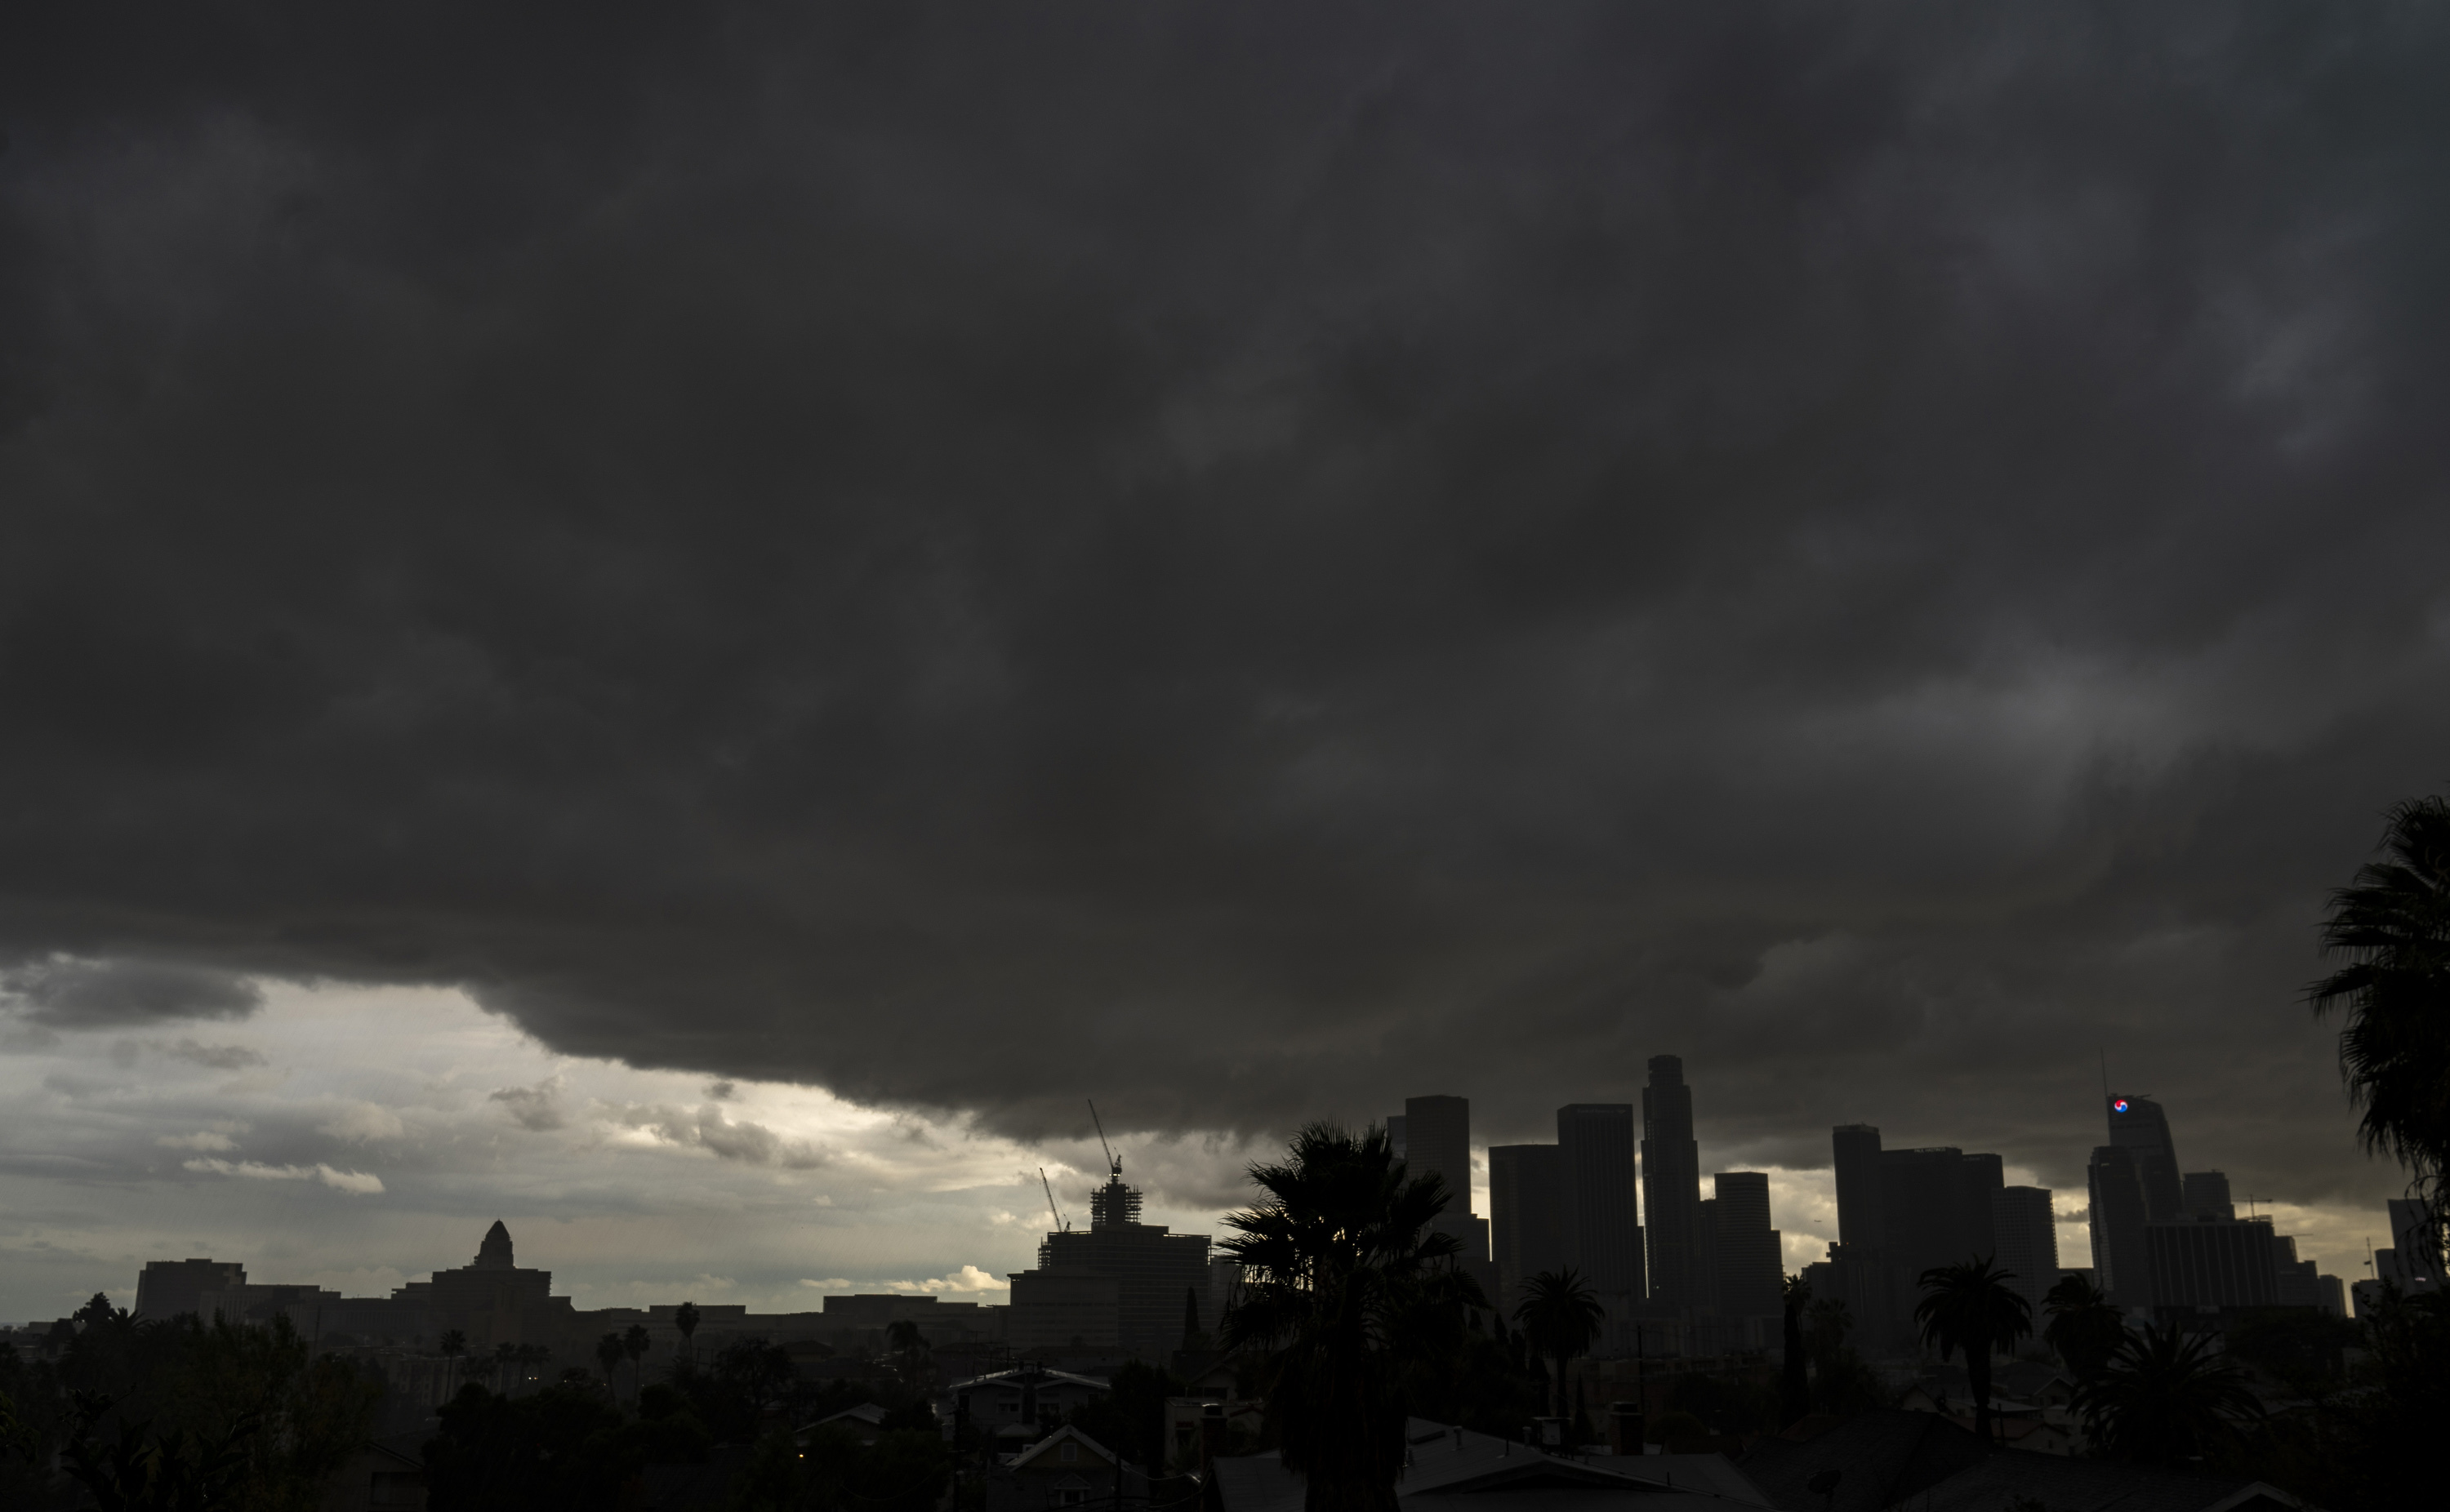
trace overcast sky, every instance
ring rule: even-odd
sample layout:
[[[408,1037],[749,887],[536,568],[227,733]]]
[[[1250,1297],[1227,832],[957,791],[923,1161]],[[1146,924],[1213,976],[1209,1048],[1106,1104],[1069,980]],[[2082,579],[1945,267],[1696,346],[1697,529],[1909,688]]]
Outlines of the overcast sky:
[[[1029,1260],[1040,1163],[1085,1193],[1092,1095],[1171,1222],[1214,1224],[1241,1164],[1303,1117],[1383,1115],[1410,1092],[1468,1094],[1483,1141],[1546,1137],[1558,1103],[1634,1098],[1650,1054],[1686,1057],[1708,1169],[1776,1169],[1791,1265],[1826,1238],[1828,1126],[1867,1119],[1897,1142],[1991,1149],[2079,1211],[2103,1075],[2168,1104],[2185,1161],[2273,1199],[2343,1277],[2400,1176],[2357,1153],[2333,1043],[2302,1005],[2322,901],[2371,850],[2384,806],[2449,780],[2450,21],[2421,8],[1534,6],[142,6],[92,3],[10,22],[0,74],[0,1316],[51,1316],[151,1253],[205,1252],[373,1288],[468,1257],[493,1216],[598,1304],[723,1283],[767,1306],[835,1282],[972,1289]]]

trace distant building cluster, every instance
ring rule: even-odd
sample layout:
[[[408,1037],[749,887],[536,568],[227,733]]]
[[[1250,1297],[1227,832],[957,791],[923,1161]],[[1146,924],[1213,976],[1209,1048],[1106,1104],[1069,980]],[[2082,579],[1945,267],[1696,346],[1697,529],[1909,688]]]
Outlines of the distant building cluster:
[[[750,1339],[782,1343],[810,1363],[876,1351],[893,1324],[914,1323],[938,1354],[967,1355],[982,1372],[1022,1359],[1095,1371],[1133,1358],[1200,1368],[1241,1275],[1206,1236],[1142,1221],[1142,1199],[1113,1155],[1083,1229],[1056,1214],[1032,1269],[1013,1273],[1008,1306],[897,1293],[826,1296],[820,1311],[755,1313],[739,1305],[696,1304],[693,1336],[679,1328],[681,1305],[582,1309],[552,1290],[552,1272],[517,1266],[508,1227],[496,1221],[471,1262],[370,1298],[310,1286],[251,1282],[243,1265],[208,1258],[150,1261],[138,1278],[134,1312],[147,1319],[187,1314],[260,1325],[279,1314],[321,1347],[373,1351],[418,1379],[409,1393],[437,1401],[466,1369],[434,1364],[441,1340],[495,1369],[586,1367],[602,1336],[640,1327],[665,1359]],[[1694,1131],[1694,1092],[1676,1055],[1652,1056],[1640,1103],[1571,1103],[1556,1110],[1556,1141],[1488,1146],[1489,1214],[1474,1212],[1470,1102],[1460,1095],[1414,1096],[1385,1121],[1397,1153],[1413,1173],[1441,1177],[1450,1203],[1437,1221],[1493,1306],[1510,1314],[1537,1273],[1573,1270],[1606,1313],[1595,1359],[1718,1357],[1778,1347],[1785,1270],[1766,1172],[1725,1171],[1703,1175]],[[2304,1307],[2344,1317],[2349,1294],[2261,1214],[2240,1217],[2225,1173],[2182,1171],[2165,1109],[2147,1095],[2105,1096],[2109,1142],[2092,1150],[2089,1167],[2092,1263],[2087,1270],[2061,1268],[2051,1191],[2006,1184],[2000,1156],[1949,1146],[1889,1149],[1874,1125],[1841,1124],[1831,1132],[1839,1237],[1801,1274],[1816,1297],[1845,1303],[1857,1345],[1876,1354],[1912,1354],[1921,1273],[1973,1256],[1991,1256],[2035,1310],[2062,1276],[2086,1274],[2132,1316],[2195,1321],[2264,1307]],[[2415,1294],[2442,1285],[2420,1257],[2421,1203],[2390,1203],[2393,1247],[2376,1251],[2373,1275],[2355,1288],[2360,1311],[2389,1288]]]
[[[1711,1195],[1703,1197],[1692,1095],[1678,1056],[1652,1056],[1641,1103],[1573,1103],[1557,1109],[1555,1143],[1489,1146],[1490,1219],[1484,1225],[1469,1216],[1468,1104],[1452,1096],[1410,1099],[1401,1122],[1410,1165],[1438,1171],[1461,1194],[1455,1229],[1491,1300],[1510,1313],[1532,1276],[1570,1269],[1596,1294],[1607,1313],[1599,1354],[1717,1354],[1767,1347],[1780,1333],[1783,1272],[1781,1233],[1774,1227],[1767,1173],[1727,1172],[1711,1174]],[[1421,1130],[1438,1132],[1425,1152]]]

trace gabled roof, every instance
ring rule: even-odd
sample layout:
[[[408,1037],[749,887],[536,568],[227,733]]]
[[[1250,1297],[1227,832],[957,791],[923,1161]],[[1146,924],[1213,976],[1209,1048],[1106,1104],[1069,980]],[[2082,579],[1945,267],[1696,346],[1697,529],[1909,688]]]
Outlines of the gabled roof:
[[[1468,1495],[1475,1500],[1456,1506],[1456,1512],[1580,1512],[1593,1492],[1677,1498],[1731,1508],[1768,1508],[1774,1504],[1724,1458],[1716,1454],[1580,1458],[1553,1455],[1497,1437],[1413,1418],[1407,1425],[1408,1463],[1396,1488],[1401,1501]],[[1226,1512],[1300,1512],[1306,1499],[1304,1477],[1284,1468],[1278,1455],[1222,1458],[1215,1464]],[[1645,1500],[1643,1508],[1665,1512],[1665,1503]],[[1571,1499],[1562,1510],[1558,1497]]]
[[[1859,1413],[1807,1440],[1766,1439],[1757,1442],[1740,1459],[1741,1469],[1780,1507],[1812,1506],[1816,1512],[1880,1512],[1981,1460],[1982,1446],[1966,1428],[1934,1413],[1898,1410]],[[1835,1492],[1825,1495],[1807,1489],[1811,1478],[1828,1468],[1840,1472]]]
[[[1022,1451],[1010,1462],[1010,1468],[1017,1470],[1032,1466],[1034,1463],[1043,1459],[1051,1465],[1060,1462],[1054,1446],[1066,1442],[1078,1443],[1101,1463],[1112,1464],[1117,1456],[1073,1425],[1066,1425]]]
[[[1028,1371],[1013,1368],[984,1374],[951,1384],[942,1389],[954,1392],[980,1387],[1001,1387],[1019,1390],[1023,1386],[1022,1375],[1036,1375],[1036,1384],[1042,1388],[1057,1385],[1085,1387],[1102,1392],[1111,1389],[1111,1383],[1106,1380],[1050,1369]]]
[[[865,1402],[824,1418],[809,1425],[813,1427],[848,1420],[866,1424],[872,1426],[881,1425],[888,1410],[872,1402]]]

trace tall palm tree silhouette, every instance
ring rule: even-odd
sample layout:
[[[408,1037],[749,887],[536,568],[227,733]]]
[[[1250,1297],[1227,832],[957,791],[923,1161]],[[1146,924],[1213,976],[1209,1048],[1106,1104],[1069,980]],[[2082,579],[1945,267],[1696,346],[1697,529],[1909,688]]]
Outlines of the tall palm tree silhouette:
[[[1297,1132],[1285,1160],[1250,1168],[1264,1200],[1224,1219],[1235,1233],[1218,1247],[1244,1268],[1243,1285],[1219,1324],[1223,1347],[1265,1350],[1261,1370],[1271,1420],[1279,1427],[1282,1464],[1306,1478],[1305,1512],[1394,1512],[1396,1481],[1407,1456],[1402,1374],[1410,1367],[1450,1359],[1463,1346],[1466,1307],[1487,1307],[1475,1283],[1455,1265],[1460,1243],[1428,1227],[1448,1203],[1447,1190],[1435,1173],[1411,1177],[1394,1157],[1383,1126],[1358,1133],[1320,1121]]]
[[[1542,1271],[1526,1279],[1524,1298],[1513,1314],[1536,1354],[1554,1363],[1553,1415],[1562,1416],[1566,1412],[1566,1372],[1569,1360],[1587,1351],[1600,1335],[1604,1311],[1592,1289],[1572,1267],[1559,1271]]]
[[[2348,962],[2306,990],[2308,1002],[2318,1016],[2344,1008],[2347,1015],[2340,1044],[2341,1066],[2353,1103],[2363,1110],[2359,1134],[2368,1152],[2386,1152],[2408,1170],[2430,1212],[2429,1240],[2438,1254],[2450,1214],[2450,802],[2430,796],[2398,804],[2389,811],[2380,858],[2359,869],[2350,885],[2334,893],[2322,933],[2324,953]]]
[[[1963,1262],[1926,1270],[1918,1280],[1925,1295],[1914,1312],[1923,1343],[1938,1348],[1944,1361],[1960,1347],[1966,1355],[1970,1386],[1974,1397],[1975,1433],[1987,1448],[1992,1443],[1991,1355],[1994,1349],[2005,1349],[2032,1332],[2031,1307],[2027,1300],[2005,1285],[2015,1273],[1993,1270],[1991,1257],[1974,1257]]]

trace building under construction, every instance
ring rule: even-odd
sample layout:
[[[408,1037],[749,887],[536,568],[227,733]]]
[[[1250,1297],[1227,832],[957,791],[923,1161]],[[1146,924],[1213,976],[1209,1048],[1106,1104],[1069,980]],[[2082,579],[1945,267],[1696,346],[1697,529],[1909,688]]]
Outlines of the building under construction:
[[[1092,1222],[1085,1231],[1065,1228],[1046,1234],[1038,1252],[1039,1274],[1048,1278],[1107,1278],[1116,1282],[1116,1338],[1122,1352],[1158,1363],[1183,1345],[1187,1294],[1199,1298],[1202,1328],[1214,1330],[1216,1320],[1206,1315],[1211,1292],[1210,1238],[1202,1234],[1172,1234],[1166,1226],[1141,1223],[1141,1193],[1123,1183],[1119,1159],[1111,1156],[1108,1181],[1092,1194]],[[1030,1286],[1015,1277],[1015,1332],[1027,1331],[1029,1321],[1021,1316]]]

